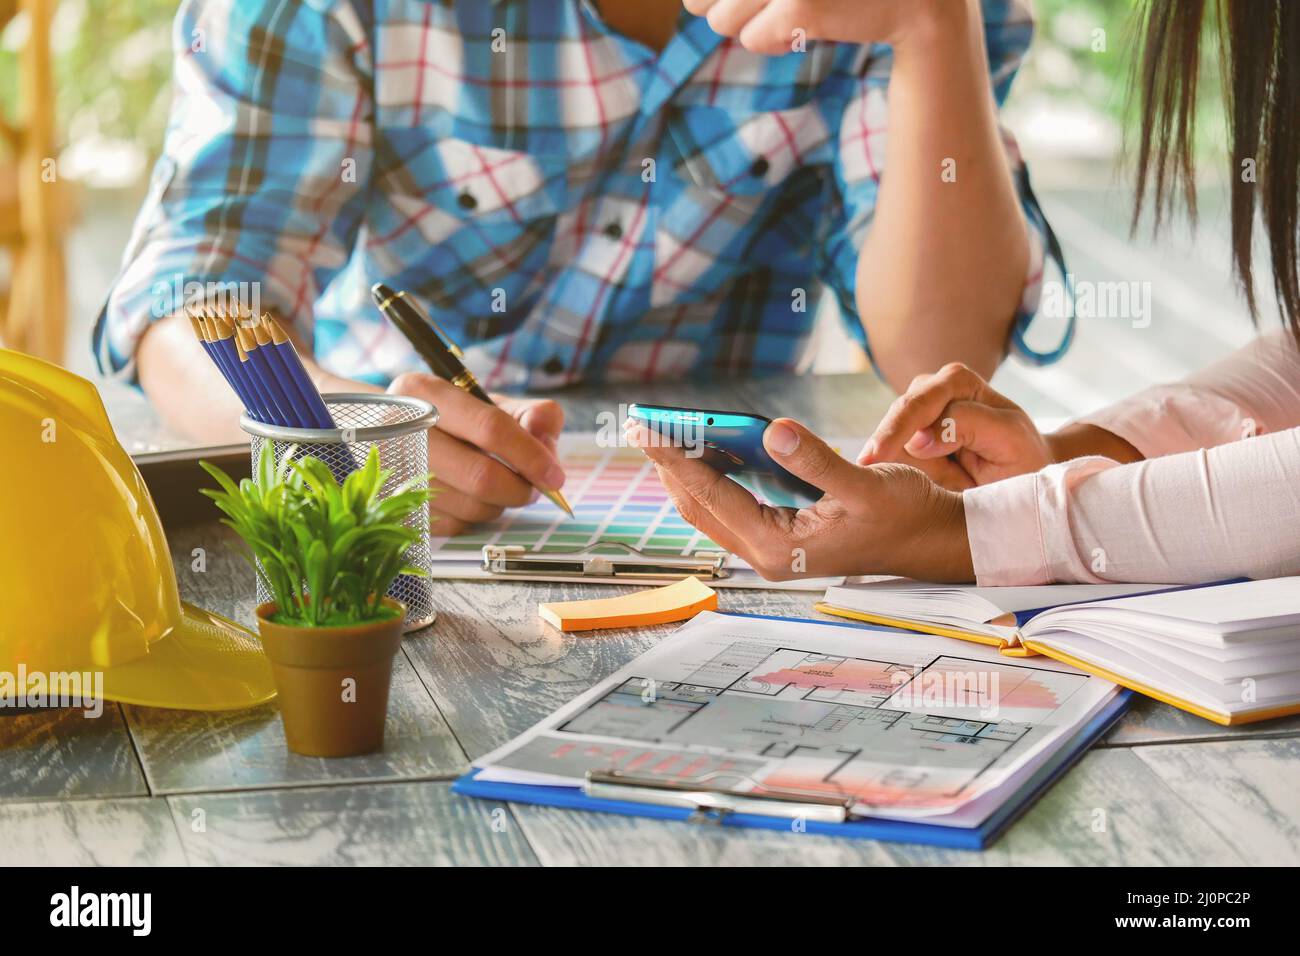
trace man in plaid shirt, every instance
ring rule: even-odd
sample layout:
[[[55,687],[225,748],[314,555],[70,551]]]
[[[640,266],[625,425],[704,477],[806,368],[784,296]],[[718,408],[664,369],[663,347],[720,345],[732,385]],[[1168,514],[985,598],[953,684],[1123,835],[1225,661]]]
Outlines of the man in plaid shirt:
[[[94,336],[101,369],[141,385],[169,422],[203,439],[229,435],[237,408],[185,323],[176,290],[198,284],[246,282],[316,358],[310,369],[324,391],[383,387],[429,399],[443,412],[429,449],[442,488],[434,504],[449,532],[528,501],[532,488],[487,454],[500,456],[537,487],[559,488],[565,475],[553,452],[563,413],[551,401],[509,397],[493,410],[428,374],[409,345],[369,304],[367,289],[378,280],[413,293],[467,353],[467,364],[488,388],[524,393],[579,382],[778,372],[795,368],[808,349],[818,291],[834,293],[848,327],[892,386],[954,360],[991,375],[1009,347],[1039,361],[1056,357],[1031,352],[1025,342],[1050,237],[1011,139],[1000,131],[996,113],[1033,32],[1026,0],[685,0],[531,0],[186,0],[176,19],[175,103],[162,158]]]

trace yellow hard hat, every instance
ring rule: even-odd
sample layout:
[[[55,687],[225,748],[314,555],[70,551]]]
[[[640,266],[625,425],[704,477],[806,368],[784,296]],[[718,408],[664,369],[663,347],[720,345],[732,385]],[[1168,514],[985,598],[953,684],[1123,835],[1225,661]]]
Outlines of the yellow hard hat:
[[[181,602],[160,518],[138,469],[117,441],[99,395],[92,383],[59,367],[21,353],[0,349],[0,674],[103,673],[103,697],[124,703],[197,710],[232,710],[262,703],[275,697],[270,669],[254,634],[234,623]]]

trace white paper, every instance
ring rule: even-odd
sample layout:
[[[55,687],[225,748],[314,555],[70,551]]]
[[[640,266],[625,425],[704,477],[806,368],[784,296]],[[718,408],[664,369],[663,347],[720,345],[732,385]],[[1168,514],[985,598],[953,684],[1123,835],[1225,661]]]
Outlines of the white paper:
[[[1300,577],[1294,576],[1198,588],[1193,588],[1119,599],[1100,606],[1108,614],[1128,613],[1167,619],[1193,630],[1227,636],[1235,633],[1300,623]],[[1092,605],[1080,605],[1074,612],[1093,610]],[[1068,609],[1056,613],[1072,613]]]
[[[1107,703],[1116,685],[1046,658],[1013,663],[992,649],[911,633],[705,613],[657,646],[505,746],[476,762],[481,779],[579,786],[589,771],[609,771],[745,793],[771,791],[853,800],[855,812],[900,819],[957,815],[983,795],[1021,783]],[[962,818],[953,825],[977,825],[997,804],[983,800],[978,818]]]
[[[970,628],[974,625],[985,624],[1004,614],[1046,608],[1075,603],[1106,600],[1153,590],[1163,586],[1149,584],[1088,585],[1060,585],[996,587],[940,585],[899,579],[833,587],[826,592],[825,600],[833,606],[919,622],[937,623]],[[1014,634],[1015,628],[991,626],[978,630],[998,636]]]

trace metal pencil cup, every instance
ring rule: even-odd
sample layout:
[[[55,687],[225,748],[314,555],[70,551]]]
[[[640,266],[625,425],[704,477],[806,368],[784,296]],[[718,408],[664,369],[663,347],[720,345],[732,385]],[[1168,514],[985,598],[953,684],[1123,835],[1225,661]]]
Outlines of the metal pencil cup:
[[[340,478],[363,464],[372,446],[378,447],[381,466],[393,472],[380,494],[382,498],[408,479],[428,472],[427,431],[437,422],[438,412],[431,404],[411,397],[362,393],[336,393],[322,396],[338,428],[330,429],[293,428],[266,424],[245,414],[241,418],[241,428],[252,436],[251,450],[254,469],[264,448],[270,446],[277,466],[295,445],[295,457],[311,455],[325,463]],[[401,574],[387,594],[405,605],[404,631],[409,632],[430,625],[436,617],[432,599],[432,579]],[[407,564],[432,572],[428,509],[420,509],[408,519],[407,525],[419,531],[421,537],[407,552]],[[259,578],[257,585],[258,604],[272,599]]]

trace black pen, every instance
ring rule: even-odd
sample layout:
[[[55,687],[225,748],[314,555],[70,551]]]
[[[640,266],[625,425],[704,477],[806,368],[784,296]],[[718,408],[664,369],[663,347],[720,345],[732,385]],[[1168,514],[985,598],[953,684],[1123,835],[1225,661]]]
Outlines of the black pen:
[[[402,332],[433,373],[459,389],[490,405],[496,405],[463,363],[464,356],[460,349],[418,304],[413,298],[382,283],[375,283],[371,289],[372,298],[381,313]],[[573,518],[574,513],[559,489],[536,489]]]

